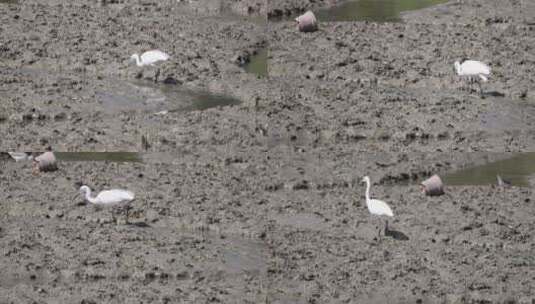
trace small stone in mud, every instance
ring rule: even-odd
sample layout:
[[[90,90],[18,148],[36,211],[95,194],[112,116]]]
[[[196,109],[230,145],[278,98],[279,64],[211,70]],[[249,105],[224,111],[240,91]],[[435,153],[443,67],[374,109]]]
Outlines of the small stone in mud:
[[[188,272],[187,271],[183,271],[176,274],[176,279],[179,280],[185,280],[189,278],[190,277]]]
[[[379,139],[377,140],[384,141],[388,141],[391,137],[391,135],[386,132],[380,132],[377,137]]]
[[[449,133],[447,131],[443,131],[443,132],[438,133],[436,137],[439,140],[444,140],[449,138]]]
[[[169,76],[167,77],[163,80],[163,82],[164,84],[175,85],[181,84],[181,82],[174,78],[170,76]]]
[[[243,66],[249,62],[249,57],[244,55],[236,55],[231,59],[231,63],[232,62],[240,66]]]
[[[62,121],[66,119],[66,113],[62,112],[60,113],[59,113],[54,116],[54,120],[57,121]]]
[[[310,188],[309,182],[306,180],[299,180],[301,181],[291,182],[287,183],[285,186],[286,189],[295,190],[306,190]]]
[[[144,283],[149,283],[155,280],[156,278],[156,274],[153,272],[147,272],[149,273],[145,273]]]
[[[126,281],[130,279],[130,275],[126,273],[121,273],[118,277],[118,279],[122,281]]]
[[[29,121],[33,120],[34,116],[34,114],[30,113],[26,113],[22,115],[22,120],[25,121]]]

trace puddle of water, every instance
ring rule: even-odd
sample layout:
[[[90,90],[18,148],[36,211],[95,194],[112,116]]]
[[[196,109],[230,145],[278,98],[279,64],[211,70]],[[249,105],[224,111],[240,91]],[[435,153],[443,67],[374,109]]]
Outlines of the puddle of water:
[[[142,154],[135,152],[54,152],[54,154],[58,160],[63,161],[99,161],[122,162],[142,162]]]
[[[421,9],[438,4],[447,2],[447,0],[360,0],[347,2],[339,6],[334,7],[330,9],[319,10],[316,15],[320,21],[361,21],[392,22],[401,21],[400,16],[401,12]]]
[[[397,22],[401,21],[400,12],[422,9],[431,6],[447,2],[449,0],[358,0],[356,1],[349,1],[337,6],[318,10],[314,12],[319,21],[362,21],[385,22]],[[293,20],[296,16],[289,18],[283,18],[283,20]]]
[[[504,179],[510,181],[512,185],[519,186],[529,186],[528,179],[529,176],[535,174],[535,152],[529,152],[516,155],[508,159],[498,161],[489,163],[479,166],[472,167],[448,174],[442,177],[443,180],[446,185],[483,185],[496,184],[497,182],[496,176],[499,175]]]
[[[170,112],[185,111],[200,110],[204,110],[212,108],[230,106],[234,105],[238,105],[242,102],[237,99],[229,96],[218,94],[214,94],[207,92],[203,92],[191,93],[190,91],[191,104],[183,108],[178,108],[170,110]]]
[[[106,91],[97,92],[97,98],[107,109],[120,111],[131,110],[143,110],[155,112],[159,112],[163,111],[174,112],[201,110],[217,107],[221,107],[241,104],[241,101],[233,97],[221,94],[216,94],[206,91],[198,91],[186,90],[174,85],[156,84],[145,81],[137,81],[133,83],[123,83],[117,82],[106,88]]]
[[[250,57],[250,61],[244,66],[244,68],[247,72],[256,74],[257,75],[263,77],[267,77],[268,75],[268,63],[267,65],[268,57],[268,49],[266,48],[262,48],[254,55]]]
[[[226,238],[222,248],[223,263],[224,262],[226,270],[230,273],[239,273],[246,272],[258,274],[265,273],[267,269],[267,251],[264,244],[250,240],[237,238]]]
[[[235,274],[247,273],[250,275],[259,275],[263,278],[267,271],[267,262],[269,258],[269,250],[265,243],[252,239],[229,233],[226,233],[224,238],[212,231],[196,231],[185,227],[173,220],[167,221],[164,218],[152,226],[144,228],[144,231],[150,231],[164,235],[177,235],[197,237],[202,236],[207,242],[207,246],[211,246],[210,252],[216,252],[220,253],[219,258],[210,262],[207,262],[223,270],[228,274],[236,275]]]
[[[479,114],[480,126],[489,131],[504,131],[521,130],[532,124],[531,117],[535,110],[534,104],[528,100],[517,100],[500,97],[491,96],[486,98],[486,100],[491,106],[488,111],[484,111]]]

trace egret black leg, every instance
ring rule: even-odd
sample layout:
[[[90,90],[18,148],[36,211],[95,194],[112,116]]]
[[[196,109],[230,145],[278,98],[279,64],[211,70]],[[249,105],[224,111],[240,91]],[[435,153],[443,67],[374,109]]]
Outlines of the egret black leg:
[[[115,215],[115,210],[113,207],[111,210],[112,221],[116,224],[117,222]]]
[[[377,230],[378,234],[378,238],[380,241],[381,237],[381,229],[379,226]]]
[[[468,83],[468,87],[467,91],[470,92],[472,91],[473,87],[472,79],[470,78],[469,77]]]
[[[128,206],[126,206],[125,209],[126,209],[125,212],[125,223],[128,224],[129,224],[129,211],[130,207]]]
[[[381,240],[381,225],[380,225],[381,223],[381,219],[379,219],[379,223],[380,223],[377,227],[378,229],[377,228],[378,236],[378,240]]]

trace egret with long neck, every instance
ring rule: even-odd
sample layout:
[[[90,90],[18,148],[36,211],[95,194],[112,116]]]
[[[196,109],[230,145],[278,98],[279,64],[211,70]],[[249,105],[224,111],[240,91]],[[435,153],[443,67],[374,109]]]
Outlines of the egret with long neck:
[[[136,53],[131,56],[131,60],[135,60],[136,64],[138,67],[142,67],[147,65],[151,66],[160,61],[165,61],[169,59],[170,57],[168,54],[159,50],[150,50],[140,55]],[[160,72],[159,67],[156,71],[154,78],[154,81],[157,82]]]
[[[168,54],[159,50],[149,50],[151,51],[144,52],[141,56],[137,53],[133,54],[131,57],[131,59],[136,61],[136,65],[140,67],[147,65],[153,65],[157,62],[161,61],[165,61],[169,59],[170,57]]]
[[[126,220],[128,223],[128,214],[129,204],[136,198],[133,192],[127,190],[119,189],[106,190],[99,193],[96,197],[91,197],[92,191],[87,185],[81,186],[79,194],[84,195],[85,200],[92,204],[100,206],[120,207],[125,209],[126,215]],[[112,214],[113,217],[113,211]]]
[[[367,176],[365,176],[362,181],[362,182],[366,183],[366,190],[365,194],[366,198],[366,204],[369,211],[372,215],[393,217],[393,213],[390,207],[384,202],[380,200],[370,198],[370,178]],[[385,226],[385,230],[389,222],[386,221]],[[378,230],[378,235],[380,238],[380,227]]]

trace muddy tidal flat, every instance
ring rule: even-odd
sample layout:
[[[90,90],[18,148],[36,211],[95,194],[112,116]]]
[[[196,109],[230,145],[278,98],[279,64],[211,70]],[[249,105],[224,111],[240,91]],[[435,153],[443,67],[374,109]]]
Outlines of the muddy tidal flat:
[[[17,0],[0,2],[0,264],[0,303],[535,303],[535,192],[535,77],[535,2],[526,0],[466,0],[462,1],[364,0],[350,1],[258,0],[109,0],[105,1]],[[96,191],[117,188],[132,190],[136,196],[127,213],[86,203],[78,190],[83,183]],[[487,83],[470,86],[455,74],[453,63],[465,59],[480,60],[493,70]],[[57,151],[57,171],[35,172],[30,161],[15,161],[5,151]],[[371,197],[387,201],[395,216],[390,218],[371,216],[366,206],[364,177],[371,177]],[[154,66],[137,67],[130,55],[154,49],[166,52],[171,58]],[[309,33],[298,32],[294,18],[308,10],[318,13],[319,30]],[[430,197],[422,193],[420,183],[436,173],[444,178],[445,195]],[[496,186],[496,175],[512,182],[510,186]]]

